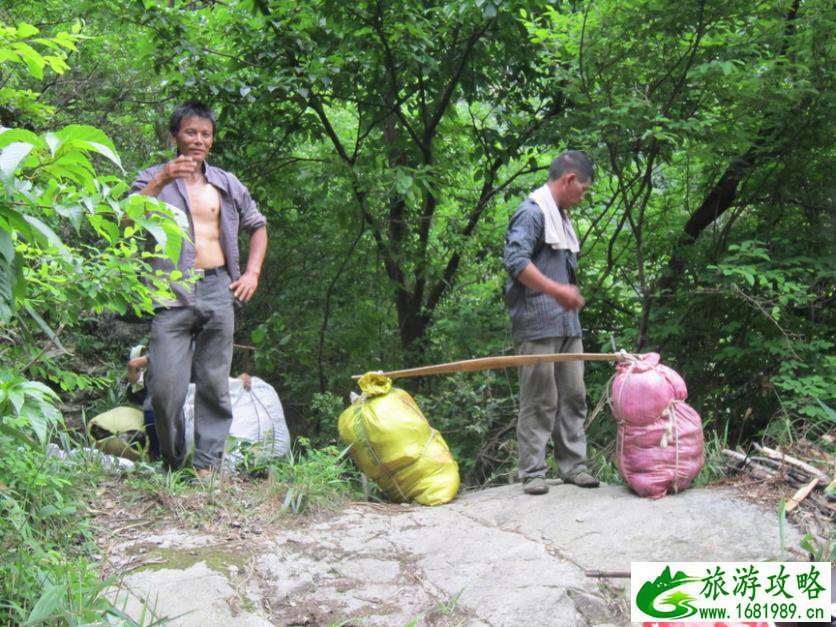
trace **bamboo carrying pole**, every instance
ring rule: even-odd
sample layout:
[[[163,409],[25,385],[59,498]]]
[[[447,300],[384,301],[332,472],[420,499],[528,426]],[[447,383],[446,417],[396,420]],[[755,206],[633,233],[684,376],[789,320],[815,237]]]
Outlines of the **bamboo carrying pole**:
[[[499,356],[473,359],[380,373],[391,379],[463,372],[470,372],[498,368],[505,368],[551,362],[572,361],[580,360],[589,361],[619,361],[623,359],[623,355],[614,353],[560,353],[556,354],[528,355]],[[363,375],[353,375],[352,379],[358,379]]]

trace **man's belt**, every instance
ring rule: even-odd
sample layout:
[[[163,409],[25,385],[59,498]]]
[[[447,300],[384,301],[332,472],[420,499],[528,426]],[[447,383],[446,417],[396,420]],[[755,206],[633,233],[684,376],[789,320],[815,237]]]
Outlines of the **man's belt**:
[[[193,269],[193,273],[199,280],[209,276],[214,276],[226,271],[226,267],[220,266],[222,267],[211,268],[205,269],[201,268],[197,268]]]

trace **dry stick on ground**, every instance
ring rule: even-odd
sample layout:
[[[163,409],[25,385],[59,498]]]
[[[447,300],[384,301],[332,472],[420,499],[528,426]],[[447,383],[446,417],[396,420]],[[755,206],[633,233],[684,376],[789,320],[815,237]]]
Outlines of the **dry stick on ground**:
[[[790,458],[770,449],[755,444],[756,448],[767,456],[749,456],[745,454],[727,449],[722,450],[722,454],[738,462],[741,467],[746,467],[754,472],[755,467],[761,470],[761,474],[767,473],[774,478],[782,477],[788,482],[798,487],[806,484],[812,476],[818,483],[823,484],[828,480],[827,476],[811,466],[794,458]]]
[[[782,452],[754,443],[755,449],[765,456],[784,463],[803,471],[809,475],[817,478],[822,485],[826,485],[829,481],[828,476],[818,469],[808,464],[786,454]]]
[[[788,513],[794,510],[799,505],[802,500],[806,498],[815,487],[818,482],[818,478],[815,478],[806,485],[798,490],[787,503],[785,507],[785,512]]]
[[[741,470],[745,468],[755,478],[767,481],[774,481],[780,477],[778,473],[773,469],[753,462],[751,458],[745,454],[728,449],[724,449],[720,452],[725,456],[731,458],[736,464],[737,469]]]
[[[615,570],[611,571],[607,570],[586,570],[584,574],[588,577],[595,577],[618,578],[627,578],[631,577],[631,572],[626,570]]]

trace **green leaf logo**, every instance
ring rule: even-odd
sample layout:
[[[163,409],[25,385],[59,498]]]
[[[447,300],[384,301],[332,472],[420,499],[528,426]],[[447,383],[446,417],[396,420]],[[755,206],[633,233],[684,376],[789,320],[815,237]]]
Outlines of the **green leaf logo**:
[[[666,610],[658,609],[655,605],[658,598],[683,584],[701,581],[700,577],[694,577],[678,571],[673,577],[667,565],[660,575],[652,582],[645,582],[640,589],[636,598],[636,605],[644,613],[655,618],[664,618],[677,619],[686,618],[696,614],[697,610],[691,604],[695,599],[686,593],[677,590],[658,602],[663,606],[670,606],[674,609]]]

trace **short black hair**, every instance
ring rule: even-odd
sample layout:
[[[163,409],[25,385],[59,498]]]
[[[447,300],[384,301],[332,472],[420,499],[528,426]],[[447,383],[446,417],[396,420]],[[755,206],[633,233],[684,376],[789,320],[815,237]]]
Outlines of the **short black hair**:
[[[176,107],[171,116],[169,124],[169,131],[173,136],[179,131],[182,120],[189,117],[194,117],[206,119],[210,121],[212,125],[213,136],[216,130],[216,121],[215,116],[211,109],[201,102],[195,101],[189,101]]]
[[[555,157],[549,168],[549,180],[555,180],[568,173],[575,173],[581,181],[594,181],[594,167],[592,161],[588,155],[582,151],[572,150],[568,150]]]

